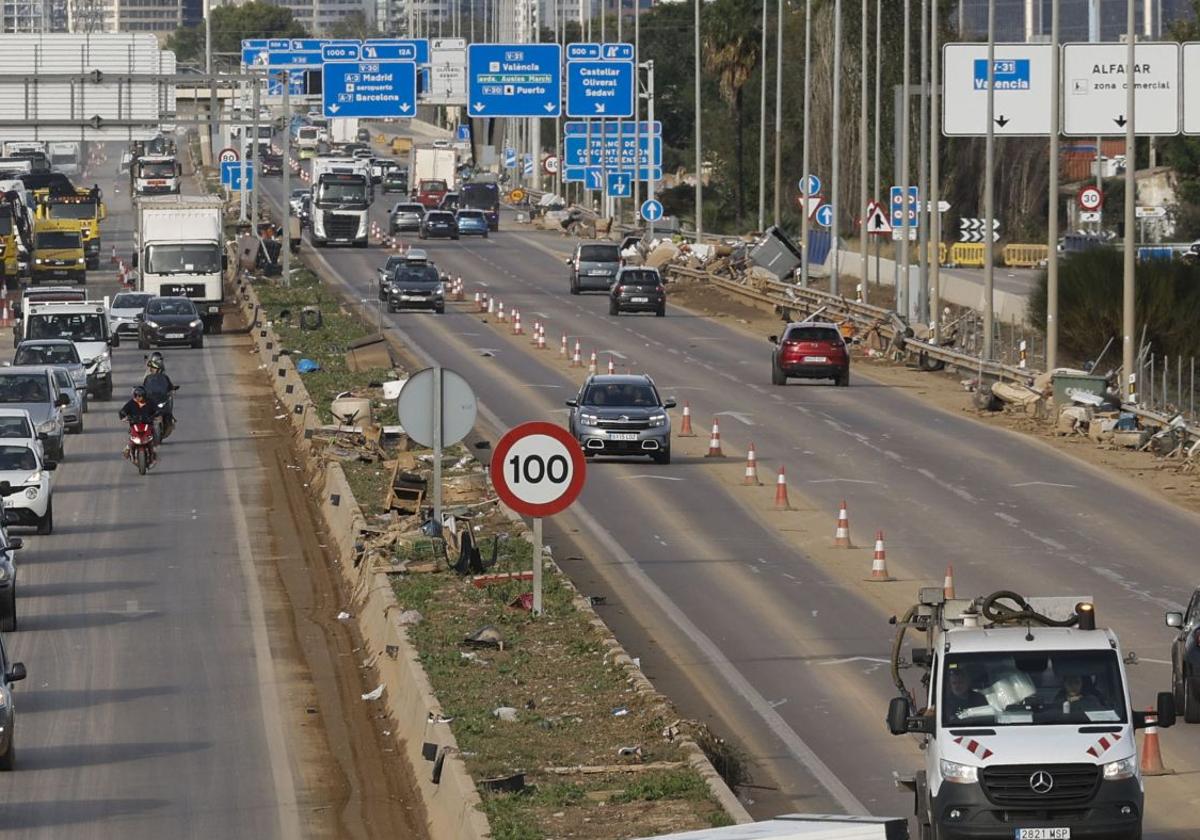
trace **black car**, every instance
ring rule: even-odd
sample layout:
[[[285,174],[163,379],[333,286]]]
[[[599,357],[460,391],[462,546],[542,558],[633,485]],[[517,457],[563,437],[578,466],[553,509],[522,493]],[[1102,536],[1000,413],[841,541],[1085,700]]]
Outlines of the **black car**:
[[[259,163],[261,174],[265,176],[281,176],[283,169],[283,159],[281,154],[270,152],[264,152],[260,157],[260,163]]]
[[[138,344],[140,349],[149,349],[153,345],[189,345],[194,348],[203,348],[203,322],[192,301],[185,297],[156,297],[150,299],[139,317],[139,330]]]
[[[383,193],[400,193],[407,194],[409,190],[409,180],[407,168],[397,166],[387,170],[382,174],[381,188]]]
[[[618,270],[610,291],[609,314],[614,316],[624,312],[652,312],[659,317],[665,316],[666,293],[661,276],[656,268],[628,267]]]
[[[1178,634],[1172,646],[1172,679],[1175,703],[1187,723],[1200,723],[1200,587],[1193,592],[1186,613],[1170,612],[1166,614],[1166,625],[1177,630]]]
[[[460,238],[454,214],[445,210],[431,210],[423,217],[419,231],[420,239],[435,238],[450,238],[456,240]]]
[[[387,307],[389,312],[393,313],[405,308],[430,308],[440,315],[445,312],[445,290],[438,271],[434,265],[427,264],[404,264],[397,268],[389,284]]]
[[[369,128],[365,127],[360,127],[356,133],[356,141],[363,143],[370,143],[371,135]]]
[[[418,202],[403,202],[395,205],[389,213],[389,225],[391,233],[406,231],[420,231],[422,221],[426,213],[426,208]]]
[[[14,683],[26,679],[26,669],[22,662],[12,662],[0,638],[0,771],[11,771],[15,769],[15,752],[14,737],[15,717],[12,691]]]

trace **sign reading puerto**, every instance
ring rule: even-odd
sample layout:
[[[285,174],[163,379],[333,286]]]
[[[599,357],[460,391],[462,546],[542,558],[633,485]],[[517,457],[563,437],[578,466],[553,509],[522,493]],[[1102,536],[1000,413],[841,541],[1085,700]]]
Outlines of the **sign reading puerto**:
[[[561,112],[561,46],[557,44],[469,44],[468,49],[468,107],[471,117],[558,117]]]
[[[991,76],[994,88],[993,134],[1008,136],[1048,136],[1052,129],[1051,92],[1055,81],[1052,74],[1053,45],[1048,44],[997,44]],[[944,46],[945,80],[942,117],[943,133],[947,136],[982,136],[987,134],[987,103],[989,78],[986,43],[951,43]]]
[[[376,62],[328,62],[323,67],[323,112],[326,117],[383,117],[410,116],[416,112],[416,77],[415,64],[410,61],[380,61]]]
[[[525,423],[507,431],[495,446],[490,465],[490,476],[497,495],[504,504],[516,513],[532,517],[542,517],[556,514],[567,508],[579,495],[584,485],[586,469],[583,451],[573,436],[566,429],[551,423],[538,421]]]
[[[633,116],[635,79],[632,44],[571,44],[568,49],[566,114],[570,117],[609,117],[628,118]],[[575,57],[584,55],[589,56],[580,60]],[[594,47],[594,51],[579,48]]]

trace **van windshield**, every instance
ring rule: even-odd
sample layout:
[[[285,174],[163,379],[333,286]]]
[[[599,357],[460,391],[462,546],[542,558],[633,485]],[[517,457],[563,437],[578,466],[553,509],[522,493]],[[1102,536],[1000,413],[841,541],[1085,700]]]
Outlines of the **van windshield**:
[[[165,244],[148,246],[145,269],[147,273],[157,275],[186,274],[211,274],[220,271],[221,263],[221,255],[219,247],[216,243],[200,243],[198,244]]]
[[[140,173],[142,178],[173,178],[176,174],[174,162],[158,162],[146,163],[144,162],[139,164]]]
[[[84,220],[90,220],[95,218],[96,213],[95,204],[71,202],[73,203],[52,203],[48,205],[50,218]]]
[[[1116,652],[1111,650],[1071,650],[1016,653],[1007,651],[947,654],[940,694],[942,724],[946,726],[989,726],[1124,723],[1127,718],[1122,679]]]
[[[107,339],[105,328],[106,321],[101,313],[75,314],[58,313],[56,314],[38,314],[29,316],[29,337],[33,339],[65,339],[77,342],[101,342]]]

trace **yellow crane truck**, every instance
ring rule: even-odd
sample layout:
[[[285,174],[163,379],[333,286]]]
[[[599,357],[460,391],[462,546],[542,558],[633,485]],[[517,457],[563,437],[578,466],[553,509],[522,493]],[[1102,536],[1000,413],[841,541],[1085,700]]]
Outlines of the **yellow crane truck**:
[[[38,285],[45,281],[69,279],[81,284],[86,283],[86,263],[82,230],[86,222],[75,219],[37,219],[34,224],[32,261],[30,275],[31,285]]]
[[[86,268],[94,270],[100,268],[101,242],[100,224],[107,216],[106,207],[102,200],[101,192],[98,187],[88,188],[76,187],[73,193],[56,192],[49,189],[39,189],[34,192],[37,219],[79,221],[85,252]]]

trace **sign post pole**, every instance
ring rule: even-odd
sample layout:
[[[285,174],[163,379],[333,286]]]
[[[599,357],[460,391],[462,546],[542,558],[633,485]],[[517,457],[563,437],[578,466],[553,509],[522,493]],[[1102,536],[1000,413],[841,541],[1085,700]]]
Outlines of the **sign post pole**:
[[[534,516],[532,520],[532,562],[533,584],[533,596],[532,613],[536,616],[541,615],[543,611],[543,564],[542,560],[543,532],[542,517]]]
[[[439,364],[432,367],[433,378],[432,398],[432,429],[433,469],[432,473],[433,493],[433,518],[440,536],[442,529],[442,467],[443,425],[444,421],[442,408],[443,396],[443,370]]]
[[[290,209],[291,191],[290,142],[291,117],[289,93],[290,85],[290,74],[285,70],[282,97],[284,128],[282,135],[282,188],[284,205],[282,209],[285,235],[285,242],[281,252],[283,283],[285,287],[290,287],[291,235]]]

